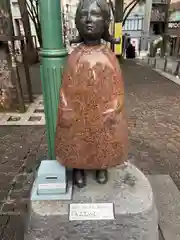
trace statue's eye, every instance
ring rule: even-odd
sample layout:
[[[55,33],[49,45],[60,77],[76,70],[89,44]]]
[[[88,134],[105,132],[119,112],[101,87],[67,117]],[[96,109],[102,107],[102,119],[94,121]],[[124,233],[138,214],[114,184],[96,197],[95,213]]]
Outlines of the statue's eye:
[[[101,17],[101,12],[96,10],[94,10],[90,13],[94,16]]]
[[[81,17],[87,16],[88,14],[88,12],[83,10],[81,12]]]

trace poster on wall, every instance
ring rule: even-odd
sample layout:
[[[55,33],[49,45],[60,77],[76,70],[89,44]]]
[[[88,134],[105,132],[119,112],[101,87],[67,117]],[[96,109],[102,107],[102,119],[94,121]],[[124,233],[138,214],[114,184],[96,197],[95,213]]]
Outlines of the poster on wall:
[[[176,29],[180,27],[180,21],[173,21],[168,23],[168,28],[171,29]]]
[[[138,53],[139,45],[139,40],[137,38],[133,38],[131,39],[131,43],[135,48],[136,55]]]

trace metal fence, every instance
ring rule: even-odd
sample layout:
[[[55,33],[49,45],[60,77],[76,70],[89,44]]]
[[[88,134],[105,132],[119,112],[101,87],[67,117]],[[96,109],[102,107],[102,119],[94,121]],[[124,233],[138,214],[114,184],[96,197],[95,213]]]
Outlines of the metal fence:
[[[163,58],[158,57],[152,58],[150,57],[142,59],[142,62],[148,65],[153,68],[164,72],[169,73],[177,77],[180,77],[180,59],[176,59],[166,56]]]

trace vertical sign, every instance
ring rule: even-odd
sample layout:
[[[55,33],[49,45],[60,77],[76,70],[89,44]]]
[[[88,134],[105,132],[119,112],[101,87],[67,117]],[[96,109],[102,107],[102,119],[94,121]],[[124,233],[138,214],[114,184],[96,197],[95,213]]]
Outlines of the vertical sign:
[[[120,42],[119,44],[115,44],[114,49],[116,55],[121,55],[122,53],[122,22],[116,22],[115,25],[115,38],[120,38]]]

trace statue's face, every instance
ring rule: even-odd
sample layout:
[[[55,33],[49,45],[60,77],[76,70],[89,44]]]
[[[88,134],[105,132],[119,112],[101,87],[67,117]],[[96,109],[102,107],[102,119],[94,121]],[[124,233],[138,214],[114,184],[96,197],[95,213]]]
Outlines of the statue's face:
[[[101,10],[97,4],[96,1],[95,1],[90,4],[86,5],[84,3],[84,6],[80,14],[80,19],[78,29],[83,38],[87,40],[100,40],[104,31],[105,21]]]

